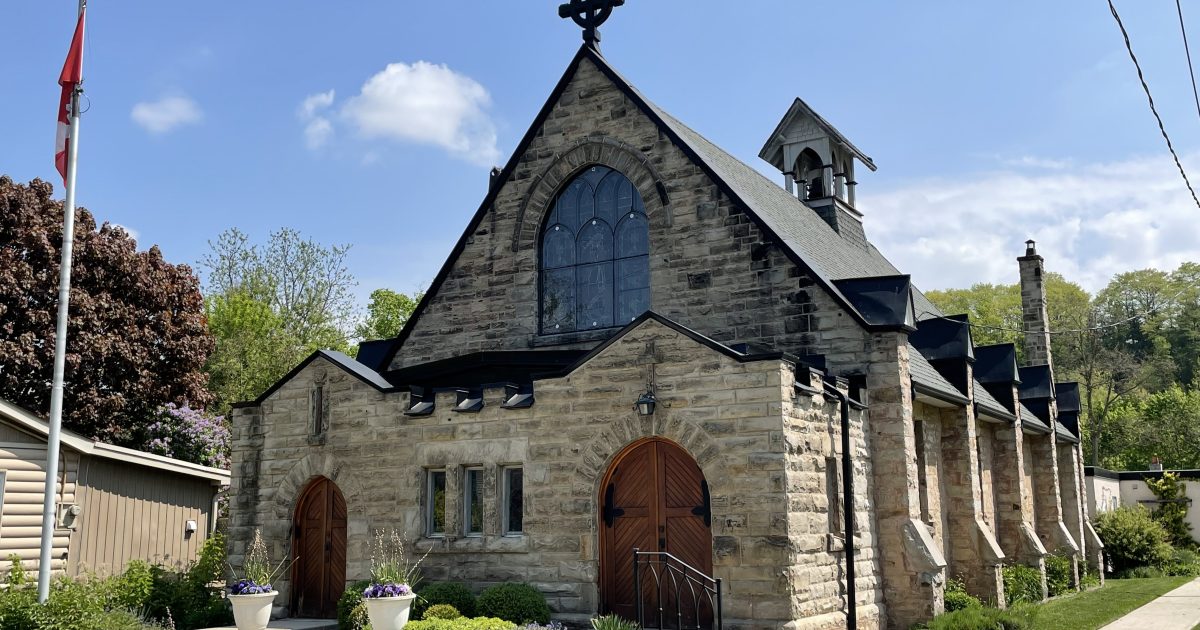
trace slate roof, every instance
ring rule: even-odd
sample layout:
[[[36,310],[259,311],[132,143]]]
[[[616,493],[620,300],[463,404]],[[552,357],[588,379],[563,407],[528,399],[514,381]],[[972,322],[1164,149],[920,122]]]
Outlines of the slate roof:
[[[1022,403],[1019,409],[1020,413],[1020,417],[1023,425],[1027,425],[1039,432],[1047,434],[1050,433],[1050,428],[1030,410]]]
[[[928,361],[912,344],[908,344],[910,376],[914,384],[921,385],[931,391],[931,395],[938,396],[955,401],[966,401],[965,395],[956,388],[935,369]]]
[[[1066,427],[1061,423],[1056,423],[1055,432],[1058,440],[1075,444],[1079,443],[1079,439],[1074,436],[1067,427]]]
[[[733,190],[752,214],[759,218],[773,232],[822,279],[828,282],[840,279],[901,275],[900,271],[871,244],[865,248],[843,238],[813,210],[796,197],[758,171],[728,153],[657,106],[626,81],[626,85],[706,164],[713,170],[716,176]],[[913,291],[918,320],[943,314],[918,290]],[[597,56],[607,69],[621,81],[620,75]]]
[[[999,415],[1006,419],[1012,418],[1013,414],[1001,403],[977,380],[973,384],[974,388],[975,402],[980,409],[993,415]]]

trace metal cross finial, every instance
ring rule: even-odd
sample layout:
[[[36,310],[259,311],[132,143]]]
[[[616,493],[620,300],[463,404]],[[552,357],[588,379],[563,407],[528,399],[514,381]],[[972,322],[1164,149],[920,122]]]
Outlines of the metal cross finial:
[[[613,8],[624,5],[625,0],[570,0],[567,4],[560,5],[558,12],[561,18],[570,18],[578,25],[583,28],[583,39],[589,45],[596,46],[600,40],[598,27],[605,22],[611,13]]]

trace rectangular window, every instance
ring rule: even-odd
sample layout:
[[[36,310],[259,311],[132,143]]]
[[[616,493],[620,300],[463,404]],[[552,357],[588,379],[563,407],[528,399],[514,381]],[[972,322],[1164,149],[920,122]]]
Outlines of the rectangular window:
[[[483,468],[466,468],[463,486],[464,496],[463,500],[464,512],[464,534],[468,536],[481,536],[483,531],[483,511],[482,486]]]
[[[446,527],[446,470],[428,470],[427,476],[426,532],[428,536],[444,536]]]
[[[503,470],[502,491],[502,530],[505,535],[514,535],[523,533],[523,470],[519,467],[508,467]]]

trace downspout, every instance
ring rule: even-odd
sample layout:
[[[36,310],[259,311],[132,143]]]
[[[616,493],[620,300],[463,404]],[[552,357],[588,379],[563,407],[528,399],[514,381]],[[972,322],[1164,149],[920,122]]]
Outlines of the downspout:
[[[853,507],[854,487],[851,453],[850,426],[849,411],[850,401],[848,397],[834,386],[826,383],[826,392],[838,399],[840,405],[842,460],[842,482],[844,522],[845,526],[844,547],[846,557],[847,626],[847,630],[857,630],[855,571],[855,542],[854,538],[855,524]]]

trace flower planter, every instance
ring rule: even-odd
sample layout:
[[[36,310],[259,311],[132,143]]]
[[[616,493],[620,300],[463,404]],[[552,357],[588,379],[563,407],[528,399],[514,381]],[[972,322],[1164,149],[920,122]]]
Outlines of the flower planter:
[[[233,595],[228,596],[233,609],[235,624],[238,630],[266,630],[269,622],[272,607],[277,591],[273,590],[267,593],[257,594]]]
[[[400,596],[365,598],[364,599],[373,630],[401,630],[408,622],[412,600],[416,599],[414,594]]]

